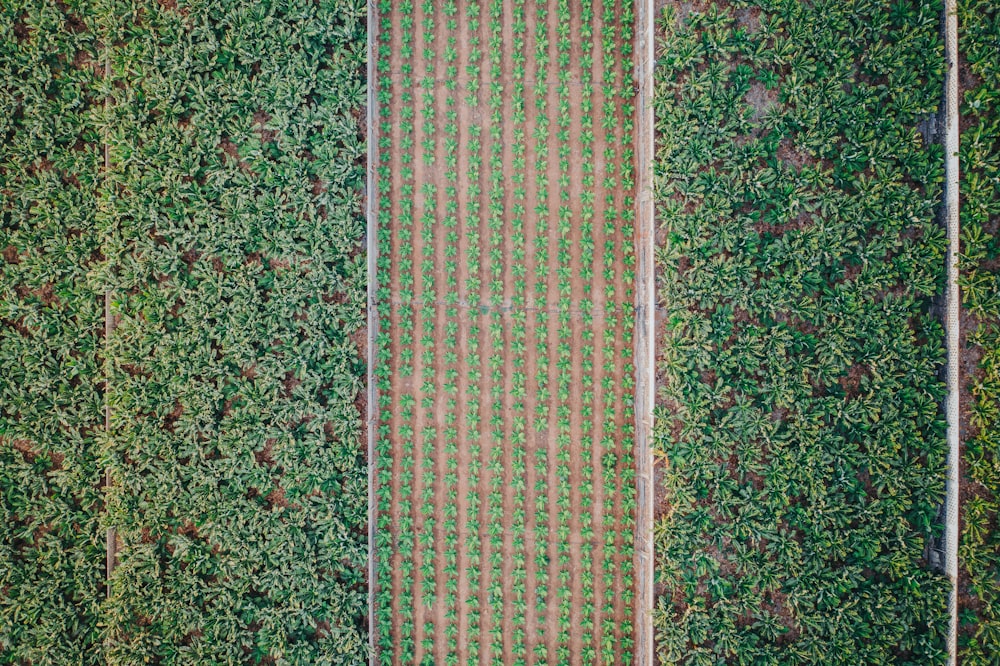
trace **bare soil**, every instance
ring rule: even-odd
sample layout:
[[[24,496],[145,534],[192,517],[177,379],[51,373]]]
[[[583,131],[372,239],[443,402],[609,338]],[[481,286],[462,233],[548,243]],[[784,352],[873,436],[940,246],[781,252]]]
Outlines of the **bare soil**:
[[[984,380],[984,372],[980,365],[983,349],[970,340],[979,326],[989,322],[981,322],[962,304],[959,317],[960,342],[959,347],[959,428],[960,450],[959,535],[964,533],[966,523],[965,512],[966,503],[976,498],[993,499],[989,490],[972,479],[969,473],[967,442],[974,440],[980,435],[980,431],[972,422],[972,413],[976,405],[976,398],[972,391],[974,386]],[[969,569],[960,558],[958,570],[958,607],[961,618],[963,612],[978,615],[983,611],[983,601],[973,588]],[[966,92],[981,85],[981,80],[972,72],[961,46],[958,55],[958,97],[960,101],[964,99]],[[974,119],[969,115],[960,113],[959,126],[960,135],[969,129]],[[975,633],[976,623],[964,625],[960,621],[959,632],[961,636],[966,637]],[[981,262],[979,268],[996,272],[997,268],[991,261]],[[985,231],[995,234],[997,230],[990,223]],[[958,664],[963,663],[964,654],[959,653]]]

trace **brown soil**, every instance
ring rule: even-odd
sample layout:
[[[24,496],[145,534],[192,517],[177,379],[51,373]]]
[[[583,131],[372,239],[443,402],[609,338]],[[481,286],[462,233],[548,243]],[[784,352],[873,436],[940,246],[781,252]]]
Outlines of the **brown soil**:
[[[243,172],[251,175],[255,175],[250,167],[249,163],[241,158],[238,147],[235,143],[228,138],[223,138],[218,145],[217,148],[231,160],[236,163]]]
[[[12,446],[21,453],[24,460],[27,464],[32,464],[39,454],[33,447],[31,442],[29,440],[19,439],[5,440],[0,440],[5,442],[9,441]]]
[[[525,364],[526,388],[525,414],[528,422],[526,465],[526,486],[525,503],[527,507],[524,531],[527,548],[539,549],[539,530],[544,529],[546,522],[538,513],[529,509],[536,506],[539,496],[539,448],[546,446],[546,436],[535,429],[539,402],[538,395],[540,387],[537,376],[540,369],[538,354],[531,354]],[[539,568],[535,558],[527,557],[525,576],[527,592],[525,620],[525,647],[528,655],[534,655],[538,645],[544,638],[544,624],[538,612],[543,602],[538,595]],[[528,139],[525,155],[526,164],[538,166],[540,142],[535,136],[537,125],[535,118],[541,113],[530,89],[526,83],[525,134]],[[541,274],[537,254],[540,241],[529,233],[526,242],[526,272],[529,277],[526,286],[528,292],[527,303],[532,306],[538,304],[534,293],[535,283]],[[538,47],[536,22],[539,16],[534,12],[525,12],[528,31],[525,41],[525,53],[535,53]],[[537,343],[540,320],[537,311],[529,310],[526,316],[526,345],[532,345],[532,339]],[[527,200],[539,201],[539,187],[535,179],[525,181]],[[538,230],[539,215],[530,209],[524,219],[525,230]],[[537,80],[541,74],[537,61],[531,59],[526,70],[527,77]],[[536,351],[546,352],[547,347],[541,348],[536,344]]]
[[[618,224],[612,235],[604,234],[605,198],[610,195],[616,215],[632,204],[633,192],[604,189],[605,176],[619,180],[630,139],[623,130],[626,112],[621,99],[613,100],[620,123],[610,134],[600,127],[603,105],[600,19],[595,22],[593,56],[593,187],[585,186],[580,136],[583,130],[580,4],[572,1],[570,80],[567,87],[571,118],[564,145],[558,137],[558,21],[555,2],[548,3],[549,63],[541,73],[534,63],[537,8],[525,2],[524,75],[515,73],[515,26],[522,10],[505,3],[499,43],[501,70],[497,81],[490,76],[490,7],[482,7],[478,35],[470,34],[467,2],[458,2],[453,28],[439,11],[433,18],[433,45],[426,42],[422,6],[415,2],[411,85],[413,118],[413,194],[404,193],[400,122],[404,111],[399,8],[394,3],[393,30],[380,38],[392,44],[392,75],[378,83],[393,90],[391,107],[380,109],[382,128],[391,127],[392,148],[379,158],[390,167],[391,191],[380,203],[392,211],[392,242],[379,253],[398,259],[408,248],[413,261],[403,269],[397,259],[379,281],[391,287],[391,302],[380,304],[381,325],[390,332],[391,404],[381,415],[396,448],[391,459],[375,462],[392,473],[392,532],[400,537],[402,516],[410,514],[414,550],[375,553],[390,558],[392,599],[393,622],[375,631],[392,633],[392,663],[404,663],[402,645],[412,646],[413,663],[467,663],[475,646],[479,663],[586,663],[588,650],[613,663],[626,663],[631,612],[625,574],[631,566],[631,519],[623,516],[622,494],[631,492],[622,479],[633,443],[623,432],[632,419],[630,391],[623,379],[631,370],[631,338],[622,307],[633,300],[621,259],[632,243]],[[492,83],[502,85],[503,226],[496,245],[489,227],[493,120],[488,94]],[[569,205],[574,223],[570,236],[570,338],[559,337],[558,210]],[[425,145],[435,154],[432,167],[423,164],[425,48],[433,49],[433,138]],[[567,562],[560,562],[559,459],[567,461],[569,474]],[[482,50],[479,103],[468,102],[466,65],[471,62],[473,35]],[[457,113],[456,183],[447,180],[447,111]],[[605,531],[615,531],[614,583],[603,585]],[[560,343],[569,345],[569,399],[558,397]],[[617,454],[616,487],[605,496],[601,466],[603,453]],[[422,603],[425,582],[419,569],[432,557],[436,593],[432,607]],[[478,250],[474,254],[465,222],[474,204],[472,185],[478,187]],[[419,545],[426,521],[421,507],[425,497],[434,504],[433,546]],[[614,341],[610,389],[605,393],[602,346],[606,330]],[[613,300],[605,303],[604,249],[614,247]],[[593,232],[585,239],[580,227],[585,193],[593,192]],[[499,308],[491,303],[491,257],[496,255],[501,265]],[[399,221],[404,198],[413,201],[412,234],[404,241]],[[490,491],[499,480],[503,518],[499,527],[491,517]],[[471,181],[472,136],[480,128],[480,177]],[[448,305],[447,262],[455,261],[458,305]],[[410,274],[416,301],[409,310],[400,299],[404,269]],[[603,650],[603,623],[608,619],[615,628],[613,656]],[[446,74],[448,38],[455,38],[457,77]],[[568,445],[558,439],[558,409],[569,412]],[[534,138],[539,116],[551,120],[545,146]],[[524,118],[514,116],[516,81],[523,81]],[[410,426],[414,434],[413,452],[404,460],[402,429]],[[457,538],[456,567],[445,568],[448,538]],[[401,376],[402,353],[413,349],[412,377]],[[470,578],[471,548],[479,546],[479,580]],[[470,261],[478,262],[479,290],[469,292]],[[412,317],[412,346],[403,346],[403,317]],[[560,574],[567,579],[568,617],[560,605]],[[549,80],[545,99],[535,99],[535,77]],[[455,533],[445,529],[445,512],[456,506]],[[559,145],[569,149],[568,172],[560,172]],[[426,260],[433,268],[434,284],[425,284],[421,267]],[[536,375],[547,366],[548,395],[543,395]],[[500,358],[500,384],[494,387],[490,362]],[[548,403],[548,421],[535,423],[538,404]],[[502,478],[492,479],[489,462],[502,459]],[[402,591],[412,593],[413,607],[404,611],[399,607]],[[566,643],[560,643],[559,628],[567,620],[573,628]],[[632,70],[620,59],[615,74],[625,82]],[[424,489],[424,469],[434,469],[435,487]],[[424,429],[433,443],[431,460],[424,460]],[[548,569],[543,573],[536,564],[540,552],[548,552]],[[481,376],[473,380],[472,354],[480,358]],[[536,185],[539,168],[549,175],[544,191]],[[449,376],[457,376],[454,396],[443,389]],[[403,401],[413,404],[412,418],[402,421]],[[594,319],[586,324],[580,312],[592,303]],[[433,329],[434,347],[427,350],[420,340]],[[547,337],[537,341],[535,332],[544,319]],[[543,520],[535,509],[543,496],[547,507]],[[540,218],[536,208],[545,196],[548,212]],[[503,333],[495,340],[489,328],[496,321]],[[432,383],[424,387],[425,354]],[[480,472],[470,482],[477,449]],[[471,494],[479,496],[479,511],[472,513]],[[441,223],[453,215],[458,220],[454,229]],[[499,555],[500,569],[490,567],[491,555]],[[513,471],[523,458],[524,479]],[[454,343],[445,334],[450,325],[456,328]],[[612,418],[604,420],[605,405],[613,405]],[[472,520],[478,521],[479,535],[468,531]],[[500,530],[495,552],[490,530]],[[591,525],[592,537],[582,538],[585,523]],[[456,471],[453,483],[445,478],[454,463]],[[457,454],[447,454],[448,443],[457,443]],[[400,569],[406,559],[411,563],[409,576]],[[432,200],[425,195],[426,184],[434,186]],[[403,485],[403,467],[413,472]],[[603,450],[606,435],[615,444]],[[606,147],[614,159],[605,165]],[[478,410],[470,401],[478,393]]]

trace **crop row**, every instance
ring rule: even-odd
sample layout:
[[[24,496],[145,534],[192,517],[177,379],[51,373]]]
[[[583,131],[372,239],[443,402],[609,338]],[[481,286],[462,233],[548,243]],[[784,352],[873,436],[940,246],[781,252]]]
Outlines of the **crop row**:
[[[931,300],[941,292],[945,239],[934,218],[941,193],[943,152],[920,135],[917,124],[935,112],[941,95],[943,54],[939,36],[940,3],[762,1],[709,4],[703,12],[666,12],[660,22],[655,94],[657,203],[663,241],[658,254],[658,294],[668,323],[657,350],[665,379],[656,420],[668,512],[657,525],[657,583],[664,587],[654,616],[661,664],[838,664],[941,663],[945,657],[947,581],[926,560],[942,531],[936,517],[944,494],[945,450],[937,373],[942,361],[942,328],[930,313]]]
[[[95,217],[98,204],[95,186],[100,156],[93,97],[97,43],[93,2],[6,1],[0,9],[0,326],[0,663],[67,664],[103,664],[97,624],[104,590],[104,541],[99,531],[101,470],[96,446],[103,423],[100,351],[104,317],[101,297],[87,276],[100,262],[100,238]]]
[[[1000,224],[1000,11],[995,3],[973,0],[959,2],[960,50],[968,73],[960,79],[965,88],[961,112],[963,122],[960,156],[962,180],[961,188],[962,266],[961,285],[964,303],[973,326],[966,333],[966,355],[979,360],[978,369],[967,380],[971,398],[968,415],[972,436],[964,443],[965,499],[961,510],[962,534],[959,553],[962,572],[960,598],[960,662],[966,666],[994,665],[1000,652],[1000,530],[996,529],[1000,506],[1000,302],[1000,277],[996,269],[1000,251],[997,236]]]

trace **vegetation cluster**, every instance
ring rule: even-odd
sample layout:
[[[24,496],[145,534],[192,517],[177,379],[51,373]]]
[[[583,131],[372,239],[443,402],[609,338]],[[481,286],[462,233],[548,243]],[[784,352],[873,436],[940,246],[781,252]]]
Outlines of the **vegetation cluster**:
[[[14,0],[0,5],[0,346],[0,664],[102,664],[97,624],[104,587],[104,542],[100,529],[102,468],[98,450],[103,427],[101,353],[104,313],[100,292],[89,275],[102,263],[98,211],[97,179],[101,161],[96,72],[98,38],[93,1],[85,0],[70,7],[55,0]]]
[[[943,68],[939,2],[741,0],[666,10],[659,25],[655,100],[657,209],[660,228],[658,293],[665,319],[659,354],[664,379],[657,422],[665,498],[656,533],[658,601],[655,617],[658,656],[663,664],[931,664],[945,661],[947,580],[931,568],[927,555],[941,531],[937,516],[944,494],[945,445],[938,371],[942,363],[942,328],[930,307],[943,288],[945,237],[935,218],[942,191],[943,154],[917,130],[939,108]]]
[[[367,659],[367,488],[362,407],[366,277],[364,235],[366,4],[358,0],[247,3],[230,0],[4,3],[0,52],[3,145],[0,149],[0,295],[0,439],[0,578],[0,663],[66,664],[219,663],[356,664]],[[117,560],[105,589],[105,528],[115,529]]]

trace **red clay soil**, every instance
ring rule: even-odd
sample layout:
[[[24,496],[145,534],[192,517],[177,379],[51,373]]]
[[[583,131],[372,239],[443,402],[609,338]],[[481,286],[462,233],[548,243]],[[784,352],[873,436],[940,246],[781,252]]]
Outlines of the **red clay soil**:
[[[515,24],[522,10],[504,2],[500,79],[503,90],[502,148],[504,179],[502,240],[494,249],[489,228],[491,139],[489,2],[482,3],[478,32],[481,90],[477,104],[468,103],[466,68],[473,52],[467,1],[459,1],[452,26],[436,2],[432,44],[425,39],[423,3],[413,2],[412,110],[413,114],[413,205],[410,270],[417,299],[410,316],[401,309],[401,264],[395,260],[378,281],[391,287],[392,298],[379,306],[380,326],[390,334],[391,405],[379,415],[393,440],[392,460],[376,460],[378,467],[392,469],[391,519],[394,536],[402,534],[401,518],[410,515],[415,552],[385,548],[374,555],[390,561],[392,598],[392,626],[376,627],[376,638],[389,631],[392,641],[391,663],[403,664],[401,645],[412,646],[413,663],[469,663],[473,647],[480,663],[590,663],[631,663],[630,578],[633,516],[624,516],[623,495],[634,494],[624,472],[631,463],[632,388],[623,380],[632,373],[631,309],[633,295],[624,260],[634,242],[617,222],[613,234],[605,235],[604,213],[619,217],[635,196],[619,186],[605,190],[606,175],[616,184],[631,157],[623,95],[613,100],[618,121],[611,132],[602,129],[604,103],[600,8],[590,43],[580,37],[581,4],[573,1],[569,93],[569,187],[559,185],[557,2],[546,2],[550,64],[540,72],[535,60],[538,8],[529,0],[524,7],[524,117],[514,117]],[[379,39],[391,46],[391,76],[374,84],[392,91],[392,102],[380,109],[381,129],[391,125],[391,150],[380,149],[379,162],[390,167],[391,190],[380,197],[379,208],[392,212],[392,242],[379,253],[396,259],[403,248],[399,222],[403,193],[400,121],[404,112],[399,3],[393,3],[393,30]],[[559,335],[558,208],[568,204],[575,224],[571,233],[571,389],[568,402],[557,396]],[[593,187],[584,187],[582,85],[583,48],[593,48]],[[497,446],[503,463],[501,568],[491,569],[490,462]],[[568,455],[570,480],[569,563],[559,564],[557,460]],[[425,48],[434,53],[433,121],[434,166],[423,164]],[[425,553],[434,559],[435,603],[425,606],[420,537],[427,523],[422,506],[425,497],[434,504],[433,545]],[[465,225],[472,202],[471,185],[479,187],[479,291],[469,293],[471,247]],[[457,112],[457,180],[453,197],[448,194],[446,128],[448,110]],[[446,570],[444,514],[456,506],[457,579]],[[413,376],[401,377],[401,317],[413,316]],[[490,250],[501,254],[503,299],[499,309],[491,304]],[[580,223],[585,193],[593,192],[593,250],[584,250]],[[472,422],[470,357],[480,357],[478,426]],[[608,246],[615,248],[614,299],[605,303],[604,253]],[[605,393],[602,346],[606,330],[614,341],[611,389]],[[481,128],[481,173],[475,184],[469,179],[474,127]],[[613,585],[604,586],[604,544],[606,531],[614,532]],[[458,83],[449,91],[444,52],[453,37]],[[458,305],[447,305],[446,262],[455,261]],[[603,453],[616,454],[615,487],[604,492]],[[569,577],[569,616],[564,615],[556,594],[560,573]],[[545,147],[534,137],[543,100],[550,123]],[[557,440],[559,407],[569,410],[569,447]],[[630,89],[631,66],[620,56],[615,71],[619,88]],[[500,400],[492,399],[491,359],[501,359]],[[538,596],[543,576],[535,563],[541,551],[549,554],[545,597]],[[401,430],[408,425],[414,430],[413,454],[405,461]],[[480,580],[470,578],[470,547],[478,541]],[[536,376],[541,367],[548,367],[548,396],[542,396]],[[526,470],[522,493],[512,467],[521,456]],[[434,266],[434,284],[423,284],[421,265],[426,261]],[[434,381],[431,392],[423,387],[424,352]],[[614,626],[611,654],[604,649],[604,622]],[[547,98],[535,99],[535,79],[547,79]],[[580,630],[589,595],[593,630]],[[442,222],[446,214],[457,217],[457,240]],[[424,460],[423,430],[432,435],[431,460]],[[435,487],[424,489],[423,469],[434,469]],[[475,486],[469,478],[478,447],[480,472]],[[567,643],[559,643],[559,630],[568,620],[572,629]],[[503,337],[495,342],[489,331],[493,320],[502,325]],[[541,168],[549,175],[545,191],[540,191],[535,180]],[[457,374],[455,395],[443,391],[449,374]],[[588,302],[593,305],[593,321],[586,325],[580,313]],[[413,400],[412,418],[403,423],[401,404]],[[428,351],[420,340],[433,326],[434,348]],[[536,422],[536,408],[547,401],[548,420]],[[547,336],[536,345],[536,329],[544,317]],[[412,593],[412,608],[400,608],[403,590]],[[457,327],[456,344],[447,344],[447,326]],[[584,367],[586,345],[592,345],[593,367]],[[430,301],[431,320],[425,319],[420,294]],[[472,515],[469,494],[478,494],[480,509]],[[500,584],[503,598],[490,599],[491,585]],[[435,185],[433,201],[425,200],[424,184]],[[545,196],[549,208],[543,219],[536,208]],[[535,465],[544,452],[544,484]],[[515,579],[523,579],[524,598],[515,594]],[[591,583],[584,584],[583,569],[588,556]],[[547,509],[542,518],[535,510],[543,495]],[[515,335],[517,321],[524,321],[524,340]],[[471,519],[479,521],[479,535],[468,532]],[[432,223],[426,246],[422,239],[425,223]],[[605,405],[613,405],[613,418],[604,421]],[[594,272],[589,282],[580,275],[588,265]],[[582,538],[585,522],[591,523],[592,537]],[[478,630],[469,620],[478,604]],[[523,161],[515,158],[518,141],[523,144]],[[450,580],[454,586],[454,603],[447,602]],[[447,454],[449,441],[457,444],[457,454]],[[403,467],[414,473],[404,486]],[[405,559],[411,563],[409,576],[401,570]],[[517,236],[516,219],[522,220],[523,236]],[[499,643],[492,640],[495,627],[501,627]],[[605,162],[605,148],[613,152],[611,164]],[[494,417],[502,438],[492,435]],[[404,616],[413,617],[412,630],[406,628]],[[445,481],[452,464],[456,478]],[[515,435],[523,425],[523,444]],[[603,449],[607,435],[615,444]]]

